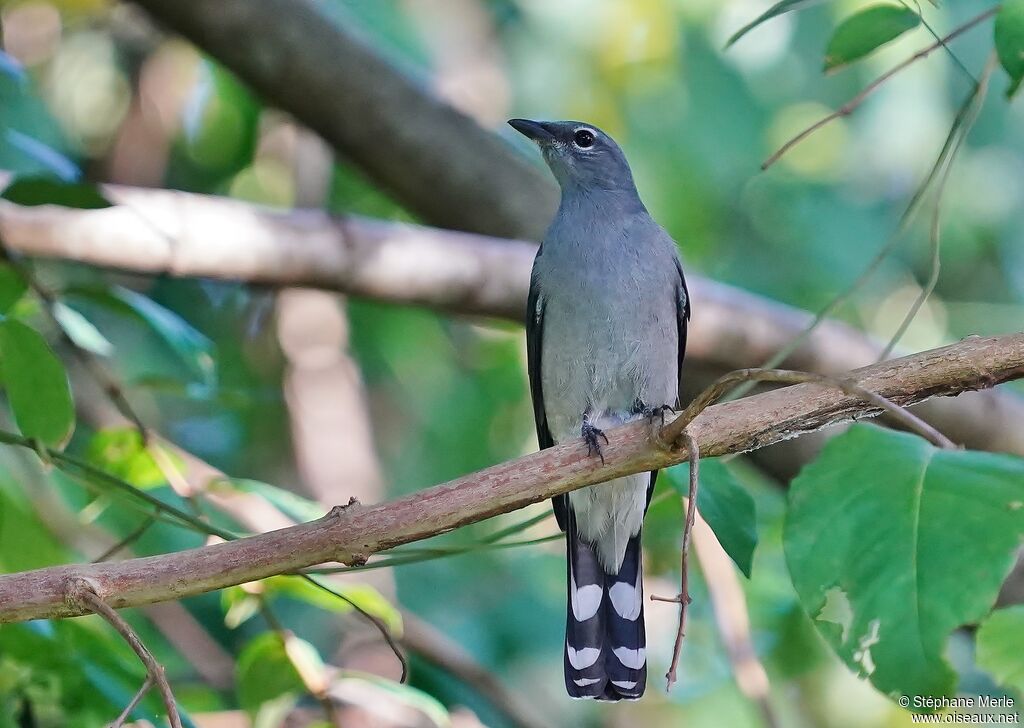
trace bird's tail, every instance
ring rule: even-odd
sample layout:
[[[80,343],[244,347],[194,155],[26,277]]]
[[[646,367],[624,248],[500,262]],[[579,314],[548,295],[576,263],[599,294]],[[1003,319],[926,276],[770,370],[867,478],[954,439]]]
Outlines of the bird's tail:
[[[642,593],[640,533],[630,539],[618,575],[606,574],[592,546],[579,537],[572,509],[568,509],[567,537],[568,595],[564,668],[566,689],[571,697],[612,701],[641,698],[646,686],[646,645]]]

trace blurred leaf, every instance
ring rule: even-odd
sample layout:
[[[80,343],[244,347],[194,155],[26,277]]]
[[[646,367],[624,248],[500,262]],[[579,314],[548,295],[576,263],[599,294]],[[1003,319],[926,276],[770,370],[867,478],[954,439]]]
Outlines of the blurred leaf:
[[[74,183],[80,178],[81,174],[79,167],[65,155],[48,145],[32,137],[12,129],[7,129],[5,133],[5,139],[12,146],[38,163],[41,168],[54,175],[63,183]],[[73,207],[82,207],[82,205],[65,205]],[[99,206],[106,208],[109,204]]]
[[[334,591],[342,595],[365,612],[382,620],[390,631],[398,635],[402,630],[402,620],[400,612],[371,584],[345,584],[331,583],[317,577],[312,577],[316,581],[321,581]],[[349,603],[323,590],[306,580],[295,577],[282,576],[264,580],[264,583],[270,582],[269,593],[292,598],[319,608],[339,613],[346,613],[354,609]]]
[[[392,701],[400,702],[419,711],[439,728],[447,728],[452,725],[451,717],[444,705],[430,695],[414,687],[374,675],[344,671],[342,677],[334,682],[343,695],[348,687],[365,693],[367,689],[378,694],[373,696],[375,704],[385,704]]]
[[[108,356],[113,353],[113,345],[84,315],[72,308],[58,301],[52,308],[53,315],[63,330],[77,346],[100,356]]]
[[[745,576],[750,577],[754,550],[757,542],[755,501],[720,459],[702,458],[699,465],[699,488],[697,500],[698,510],[714,532],[720,543]],[[687,496],[689,488],[689,468],[687,463],[668,470],[671,483],[680,495]]]
[[[797,11],[803,9],[819,4],[826,0],[781,0],[748,24],[744,26],[730,37],[726,44],[726,49],[733,44],[750,31],[768,20],[789,12]]]
[[[982,622],[976,636],[977,643],[976,660],[978,666],[990,673],[1001,686],[1015,689],[1024,694],[1024,605],[1018,605],[996,610]]]
[[[82,209],[99,209],[111,207],[112,203],[103,196],[95,186],[87,183],[63,181],[46,176],[18,176],[4,189],[1,198],[22,206],[35,206],[49,204]]]
[[[224,623],[229,629],[235,629],[259,613],[261,604],[258,597],[248,591],[246,586],[233,586],[221,590],[221,604],[225,612]]]
[[[1024,459],[969,451],[939,450],[919,437],[858,423],[828,443],[823,452],[791,484],[784,539],[787,564],[801,603],[827,641],[850,668],[867,677],[885,695],[951,695],[957,679],[943,655],[949,634],[960,625],[978,621],[988,613],[1015,559],[1024,531]],[[970,574],[970,589],[964,586],[964,574]]]
[[[213,386],[216,380],[216,368],[213,343],[178,315],[144,295],[120,286],[113,286],[109,288],[83,287],[73,287],[65,291],[65,300],[72,306],[76,298],[100,304],[117,312],[140,319],[164,342],[168,345],[193,375],[197,376],[206,386]]]
[[[287,653],[280,635],[273,632],[266,632],[251,640],[243,649],[236,662],[236,687],[239,705],[251,715],[255,715],[262,704],[290,693],[298,695],[305,692],[304,684]],[[294,638],[304,646],[298,648],[319,658],[315,648],[308,643]]]
[[[160,468],[145,447],[140,433],[133,427],[103,429],[91,437],[86,452],[87,460],[101,469],[139,488],[152,488],[163,484],[166,480]],[[167,453],[169,457],[177,457],[172,453]]]
[[[1010,77],[1011,83],[1007,91],[1007,99],[1015,94],[1024,78],[1024,0],[1006,0],[996,16],[994,27],[994,38],[995,46],[1000,62]]]
[[[25,79],[25,73],[23,68],[18,61],[8,54],[0,50],[0,74],[12,79],[19,83],[24,83]]]
[[[0,262],[0,315],[7,314],[10,310],[21,298],[27,289],[27,283],[14,267],[5,262]]]
[[[17,492],[7,492],[6,488],[0,487],[0,571],[7,572],[24,571],[64,563],[68,560],[67,550],[59,543],[36,515],[30,503]]]
[[[908,7],[893,5],[875,5],[858,12],[842,21],[835,30],[828,44],[825,55],[824,71],[833,70],[866,56],[879,47],[893,40],[905,32],[916,27],[920,22],[920,16]]]
[[[8,318],[0,321],[0,368],[10,404],[17,424],[22,434],[30,438],[36,438],[53,447],[61,447],[70,437],[75,425],[75,413],[66,373],[62,364],[42,337],[33,329],[17,320]]]

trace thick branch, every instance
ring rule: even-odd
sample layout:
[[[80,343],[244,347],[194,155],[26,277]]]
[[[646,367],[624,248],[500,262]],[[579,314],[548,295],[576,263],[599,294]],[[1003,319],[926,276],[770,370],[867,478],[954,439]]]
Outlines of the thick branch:
[[[403,73],[350,30],[333,21],[310,0],[137,0],[138,5],[209,53],[234,72],[268,102],[288,112],[316,132],[413,213],[436,225],[497,235],[539,239],[558,203],[554,181],[509,145],[428,91],[428,81]]]
[[[0,201],[0,235],[10,249],[27,255],[68,260],[139,273],[236,280],[276,286],[310,286],[395,303],[426,306],[440,310],[521,321],[535,246],[530,243],[354,217],[333,217],[315,210],[276,211],[232,200],[172,191],[106,186],[103,192],[119,205],[107,210],[85,211],[47,206],[25,208]],[[688,341],[688,373],[701,374],[710,369],[710,378],[730,370],[759,365],[800,333],[812,320],[812,314],[691,274],[690,288],[695,310]],[[972,447],[1024,454],[1024,429],[1013,425],[1024,420],[1024,402],[1004,393],[986,392],[952,401],[938,401],[927,404],[917,413],[953,439]],[[786,367],[825,374],[841,373],[876,360],[883,347],[850,326],[827,320],[784,363]],[[687,383],[703,385],[703,378],[689,375]],[[0,186],[9,178],[0,172]]]
[[[378,551],[432,536],[587,485],[639,471],[670,466],[685,459],[685,452],[670,452],[657,446],[647,423],[639,422],[609,431],[610,444],[603,449],[605,462],[589,457],[582,442],[565,444],[475,473],[391,502],[371,507],[337,508],[317,521],[248,538],[172,554],[109,563],[55,567],[0,577],[0,623],[40,618],[76,616],[84,613],[83,607],[65,600],[69,581],[87,578],[107,604],[119,608],[180,598],[329,561],[360,562]],[[801,384],[710,407],[687,428],[707,456],[752,450],[835,422],[878,412],[860,399],[824,385]],[[850,372],[846,378],[903,406],[937,395],[950,395],[1024,377],[1024,337],[1024,333],[1000,337],[970,338],[953,345]]]

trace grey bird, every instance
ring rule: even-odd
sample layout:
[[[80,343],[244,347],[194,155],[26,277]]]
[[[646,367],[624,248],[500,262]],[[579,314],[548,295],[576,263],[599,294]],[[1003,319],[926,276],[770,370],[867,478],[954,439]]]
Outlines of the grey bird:
[[[533,264],[527,312],[528,369],[539,444],[544,449],[582,436],[593,456],[601,454],[602,429],[643,418],[678,405],[680,371],[684,354],[690,305],[682,268],[674,240],[652,218],[639,198],[626,157],[613,139],[593,125],[572,121],[542,122],[513,118],[508,124],[537,144],[561,188],[561,203]],[[638,699],[644,692],[647,674],[640,541],[642,523],[658,474],[654,471],[611,480],[552,499],[558,525],[566,532],[568,594],[564,664],[566,690],[571,697],[603,700]]]

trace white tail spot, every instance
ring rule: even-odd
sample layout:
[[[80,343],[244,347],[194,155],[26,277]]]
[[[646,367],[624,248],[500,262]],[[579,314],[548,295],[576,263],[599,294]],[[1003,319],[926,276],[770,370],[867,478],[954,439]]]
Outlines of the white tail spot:
[[[601,648],[585,648],[578,650],[574,649],[566,642],[566,653],[569,661],[572,667],[578,670],[586,669],[596,663],[601,651]]]
[[[640,589],[626,582],[618,581],[609,589],[609,596],[616,613],[621,617],[630,621],[635,621],[640,615],[642,604]]]
[[[600,682],[601,678],[594,678],[590,679],[586,678],[582,678],[580,679],[574,679],[573,681],[576,685],[580,687],[584,687]]]
[[[636,681],[616,681],[611,681],[613,685],[619,688],[627,690],[631,690],[636,687],[637,683]]]
[[[622,647],[614,648],[613,652],[623,666],[632,669],[639,669],[644,666],[646,659],[645,648],[640,648],[635,650]]]
[[[603,596],[603,587],[595,584],[578,588],[573,576],[571,584],[571,607],[575,619],[582,622],[593,617],[600,607]]]

